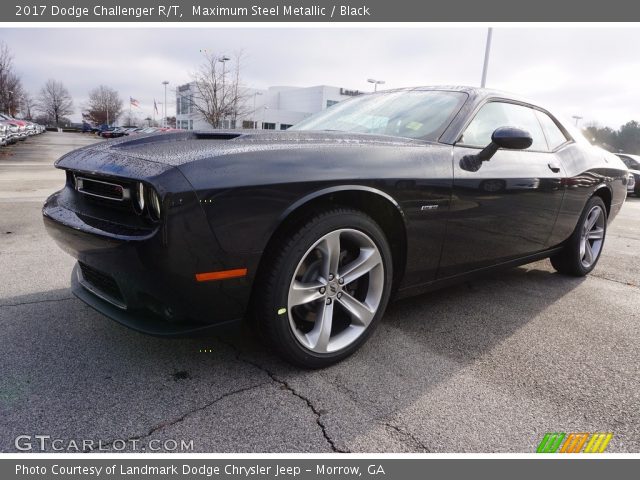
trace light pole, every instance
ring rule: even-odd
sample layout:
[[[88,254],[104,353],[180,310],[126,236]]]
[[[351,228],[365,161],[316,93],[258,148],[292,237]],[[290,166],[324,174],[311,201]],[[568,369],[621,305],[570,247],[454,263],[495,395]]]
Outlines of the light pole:
[[[259,95],[263,95],[262,92],[260,92],[256,90],[254,93],[253,106],[253,115],[251,116],[255,117],[256,113],[256,97]],[[258,124],[257,120],[254,120],[254,129],[257,129],[257,124]]]
[[[488,29],[486,41],[485,54],[482,75],[481,84],[481,88],[484,88],[486,84],[486,79],[488,67],[490,52],[492,36],[492,29],[490,26]]]
[[[576,128],[578,126],[579,122],[579,121],[583,119],[583,117],[577,115],[573,115],[572,117],[575,121]]]
[[[10,98],[9,99],[9,109],[8,107],[9,116],[12,116],[11,112],[11,108],[13,101],[13,91],[9,90],[7,91],[8,93]]]
[[[377,92],[377,86],[382,84],[386,84],[384,80],[378,80],[371,78],[367,79],[367,82],[374,84],[374,92]]]
[[[224,55],[217,60],[223,64],[222,79],[222,86],[221,101],[220,105],[223,107],[222,113],[223,127],[224,129],[224,123],[226,116],[225,92],[226,62],[230,60],[230,57]]]
[[[164,85],[164,95],[163,118],[164,127],[168,126],[167,125],[167,113],[166,109],[167,97],[167,85],[170,83],[166,80],[161,83]]]

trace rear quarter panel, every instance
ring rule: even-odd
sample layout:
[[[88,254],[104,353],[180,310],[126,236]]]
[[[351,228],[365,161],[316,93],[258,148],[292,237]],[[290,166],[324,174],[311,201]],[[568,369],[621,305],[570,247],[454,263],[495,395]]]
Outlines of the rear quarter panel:
[[[584,142],[577,141],[562,148],[556,153],[566,173],[564,180],[566,190],[562,204],[551,239],[551,244],[559,244],[566,240],[573,232],[580,216],[588,200],[599,188],[605,188],[611,193],[611,204],[609,216],[609,221],[613,220],[619,211],[626,197],[626,181],[627,169],[623,162],[613,154]]]

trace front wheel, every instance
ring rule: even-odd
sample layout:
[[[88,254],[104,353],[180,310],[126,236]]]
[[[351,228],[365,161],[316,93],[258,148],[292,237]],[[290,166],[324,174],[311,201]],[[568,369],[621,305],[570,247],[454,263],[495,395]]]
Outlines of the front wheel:
[[[601,254],[605,239],[607,224],[607,214],[605,205],[600,197],[594,196],[586,204],[576,228],[572,235],[566,243],[561,252],[549,258],[553,266],[559,273],[575,276],[585,276],[595,268]]]
[[[256,311],[260,326],[280,354],[294,364],[308,368],[321,368],[342,360],[358,349],[366,340],[383,314],[389,299],[392,275],[391,253],[384,233],[371,218],[359,211],[347,209],[336,209],[316,215],[299,228],[280,237],[283,241],[274,258],[266,264],[260,283],[255,288],[262,289]]]

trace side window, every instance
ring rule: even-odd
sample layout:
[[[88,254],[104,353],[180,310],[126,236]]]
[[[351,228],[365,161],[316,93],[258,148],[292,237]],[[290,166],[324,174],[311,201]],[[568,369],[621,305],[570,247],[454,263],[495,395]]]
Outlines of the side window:
[[[491,141],[491,135],[496,128],[508,126],[520,128],[527,131],[531,134],[533,141],[529,150],[547,151],[548,147],[539,122],[536,117],[534,110],[528,107],[514,104],[499,102],[491,102],[484,105],[479,111],[462,135],[460,142],[466,145],[480,147],[486,147]]]
[[[568,139],[562,131],[552,119],[546,114],[540,111],[535,111],[542,126],[550,150],[554,150],[558,147],[564,143],[568,141]]]

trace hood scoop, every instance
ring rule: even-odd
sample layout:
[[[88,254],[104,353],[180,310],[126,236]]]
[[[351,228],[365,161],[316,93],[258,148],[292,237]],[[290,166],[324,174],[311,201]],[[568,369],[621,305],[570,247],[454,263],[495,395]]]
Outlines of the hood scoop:
[[[239,137],[244,135],[243,133],[229,132],[194,132],[194,138],[202,140],[231,140]]]

